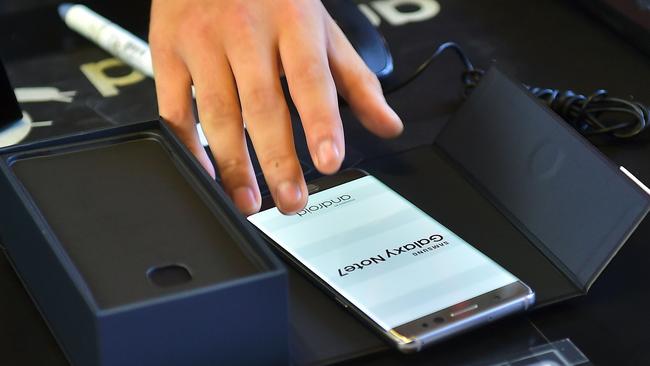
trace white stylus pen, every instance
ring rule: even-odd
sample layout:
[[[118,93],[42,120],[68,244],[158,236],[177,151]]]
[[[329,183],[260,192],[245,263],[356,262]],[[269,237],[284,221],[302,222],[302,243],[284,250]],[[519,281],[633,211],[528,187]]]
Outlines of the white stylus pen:
[[[58,6],[58,11],[67,26],[84,36],[112,55],[120,59],[130,66],[147,76],[154,77],[151,55],[149,46],[146,42],[114,23],[83,5],[67,3],[64,3]],[[199,122],[196,127],[202,146],[209,146]],[[192,96],[195,96],[195,89],[192,85]]]
[[[77,4],[64,3],[58,6],[58,11],[67,26],[79,33],[98,45],[107,52],[120,59],[130,66],[148,76],[153,78],[153,70],[150,50],[147,43],[126,30],[83,5]]]

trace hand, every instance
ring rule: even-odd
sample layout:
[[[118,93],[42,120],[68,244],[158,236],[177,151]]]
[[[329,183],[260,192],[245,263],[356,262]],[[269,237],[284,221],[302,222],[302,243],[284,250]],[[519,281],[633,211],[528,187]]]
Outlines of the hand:
[[[192,106],[191,84],[195,87],[199,118],[213,153],[226,191],[244,214],[258,212],[261,204],[260,194],[246,146],[244,121],[276,205],[283,213],[295,213],[305,206],[308,194],[294,145],[289,112],[283,95],[280,78],[283,73],[302,122],[312,160],[320,173],[331,174],[338,170],[343,159],[345,146],[337,98],[337,91],[349,104],[364,126],[373,133],[386,138],[399,135],[403,127],[399,118],[387,104],[376,76],[371,72],[318,0],[153,0],[149,36],[154,66],[159,112],[210,174],[215,175],[215,171],[197,136]]]

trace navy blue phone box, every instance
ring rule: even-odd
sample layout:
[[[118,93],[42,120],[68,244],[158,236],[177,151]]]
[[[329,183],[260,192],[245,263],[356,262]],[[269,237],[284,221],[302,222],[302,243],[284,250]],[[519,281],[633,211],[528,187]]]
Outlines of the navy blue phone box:
[[[287,276],[283,265],[251,229],[212,179],[206,175],[191,155],[163,123],[156,121],[113,128],[0,150],[0,231],[7,255],[72,365],[203,365],[288,364],[288,341]]]

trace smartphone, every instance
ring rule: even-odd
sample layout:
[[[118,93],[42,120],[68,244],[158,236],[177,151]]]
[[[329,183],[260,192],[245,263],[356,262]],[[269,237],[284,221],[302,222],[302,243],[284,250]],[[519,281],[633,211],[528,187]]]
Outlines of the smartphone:
[[[308,184],[310,195],[306,208],[294,215],[284,215],[275,207],[270,197],[263,200],[261,211],[248,217],[249,221],[256,226],[273,245],[305,274],[343,306],[351,311],[404,353],[414,352],[447,337],[516,312],[523,311],[534,303],[534,292],[517,278],[437,221],[372,176],[361,170],[347,170],[336,175],[324,177]]]

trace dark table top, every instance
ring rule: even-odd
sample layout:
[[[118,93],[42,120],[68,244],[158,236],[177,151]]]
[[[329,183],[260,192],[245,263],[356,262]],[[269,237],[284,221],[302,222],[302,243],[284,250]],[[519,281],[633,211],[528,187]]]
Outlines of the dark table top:
[[[400,25],[391,24],[390,16],[379,16],[380,28],[387,38],[395,59],[397,73],[407,73],[427,56],[436,45],[451,39],[463,45],[475,64],[486,67],[493,61],[521,81],[531,85],[568,89],[589,93],[600,88],[608,89],[612,95],[631,97],[650,104],[650,65],[648,56],[619,36],[575,3],[558,0],[496,0],[480,3],[467,0],[421,0],[410,2],[441,6],[436,16]],[[51,102],[22,104],[33,121],[53,121],[33,127],[25,141],[157,117],[153,82],[148,79],[120,88],[117,96],[103,98],[78,69],[81,64],[99,61],[111,57],[66,28],[58,17],[55,1],[12,1],[0,3],[0,56],[4,59],[14,87],[50,86],[78,92],[73,103]],[[650,364],[650,318],[646,313],[650,286],[645,282],[650,276],[650,220],[646,219],[603,273],[587,295],[535,311],[522,321],[510,321],[481,332],[500,336],[486,341],[484,349],[507,354],[512,348],[500,344],[501,336],[521,339],[519,346],[569,338],[596,364]],[[368,136],[346,109],[342,108],[350,162],[389,154],[431,142],[445,122],[461,102],[460,65],[454,56],[448,55],[439,59],[428,71],[406,88],[388,98],[406,123],[404,136],[387,142]],[[66,365],[66,360],[5,257],[0,257],[0,365]],[[650,182],[650,138],[646,136],[626,143],[599,141],[595,145],[616,163],[624,166],[644,182]],[[149,3],[120,1],[90,3],[94,9],[146,39]],[[383,352],[354,362],[367,364],[430,364],[436,353],[445,352],[442,346],[414,357],[404,358],[393,352]],[[362,1],[377,14],[376,1]],[[298,139],[299,149],[304,154],[304,143]],[[405,7],[402,12],[414,11],[417,7]],[[444,345],[453,349],[453,341]],[[117,74],[130,72],[118,69]]]

